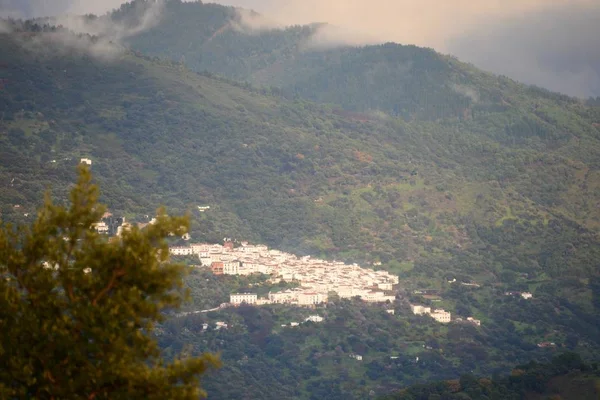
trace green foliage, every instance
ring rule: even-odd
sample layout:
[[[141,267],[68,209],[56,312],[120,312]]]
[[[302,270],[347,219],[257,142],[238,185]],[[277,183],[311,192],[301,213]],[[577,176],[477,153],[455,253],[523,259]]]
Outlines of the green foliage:
[[[66,198],[74,164],[82,157],[91,157],[95,176],[105,189],[101,198],[115,212],[135,222],[163,203],[176,213],[190,211],[192,240],[216,242],[227,236],[262,243],[291,252],[372,264],[400,274],[405,300],[442,306],[455,314],[483,319],[482,328],[463,325],[440,326],[409,315],[399,315],[398,320],[358,304],[331,309],[335,323],[298,331],[279,329],[281,324],[305,317],[298,310],[246,311],[232,318],[233,329],[201,333],[201,322],[227,318],[220,312],[192,314],[165,323],[166,331],[157,336],[168,357],[193,344],[192,352],[223,351],[227,367],[204,386],[222,397],[243,398],[242,386],[253,386],[253,398],[302,396],[364,398],[363,387],[380,391],[430,378],[449,379],[471,372],[489,374],[506,371],[513,362],[545,357],[553,349],[539,349],[536,344],[547,340],[596,358],[600,349],[598,291],[600,167],[599,110],[573,99],[518,84],[424,50],[387,45],[358,50],[336,49],[312,57],[342,53],[349,63],[339,66],[333,58],[319,67],[336,83],[331,94],[314,87],[305,96],[322,101],[346,101],[343,106],[357,111],[372,107],[356,88],[371,56],[381,70],[386,57],[420,65],[403,78],[410,80],[430,69],[409,91],[391,90],[385,104],[405,103],[407,112],[354,112],[281,96],[276,90],[256,89],[207,74],[197,74],[178,63],[121,51],[108,60],[77,48],[69,50],[43,33],[19,32],[0,36],[1,109],[0,134],[0,211],[4,221],[24,222],[33,217],[41,191],[52,185],[56,199]],[[200,311],[218,306],[232,292],[260,283],[259,290],[276,289],[252,279],[217,278],[199,269],[185,281],[194,301],[185,311]],[[364,349],[374,358],[359,365],[347,353]],[[535,293],[531,301],[503,295],[510,289]],[[366,88],[374,93],[390,83],[383,74]],[[439,298],[427,298],[414,293],[416,289],[437,289]],[[472,95],[467,102],[449,95],[448,89]],[[245,356],[260,373],[255,376],[244,366]],[[264,40],[235,34],[228,47],[239,40]],[[182,4],[191,15],[204,5]],[[414,365],[415,356],[423,351],[426,364]],[[479,282],[479,289],[459,286],[461,282]],[[345,74],[354,79],[346,88],[340,82]],[[197,213],[197,205],[211,205],[209,212]],[[286,40],[278,30],[269,34],[276,40]],[[398,354],[400,361],[391,362],[389,348]],[[185,37],[172,27],[170,38]],[[306,386],[298,387],[298,377],[305,377]],[[265,52],[277,49],[264,41]],[[204,51],[205,60],[220,60]]]
[[[141,231],[134,227],[115,240],[108,241],[93,229],[93,224],[99,221],[105,209],[97,203],[98,189],[92,184],[89,170],[82,166],[78,183],[72,188],[69,207],[54,204],[48,195],[32,226],[4,225],[0,233],[0,293],[0,327],[4,333],[0,340],[0,398],[130,399],[196,399],[205,393],[199,388],[199,377],[210,367],[219,364],[215,356],[207,354],[194,358],[179,358],[170,363],[164,362],[156,342],[150,335],[157,322],[163,321],[163,310],[180,306],[182,298],[174,289],[181,285],[182,267],[168,262],[168,248],[164,239],[172,232],[182,235],[188,228],[187,218],[167,217],[163,210],[158,214],[157,223]]]
[[[232,8],[211,4],[168,1],[159,24],[129,39],[129,46],[146,54],[166,57],[175,61],[185,60],[185,64],[195,71],[206,71],[241,81],[273,88],[291,98],[298,96],[318,102],[336,104],[353,111],[382,111],[407,118],[438,118],[459,116],[472,102],[469,95],[453,86],[455,82],[446,81],[448,76],[455,75],[454,66],[432,50],[389,43],[381,46],[337,48],[327,45],[322,49],[317,42],[320,31],[333,28],[323,24],[317,24],[253,32],[246,19]],[[134,15],[136,6],[124,6],[113,14],[112,18],[118,20]]]
[[[597,383],[600,378],[600,370],[582,362],[581,357],[575,353],[564,353],[552,359],[551,363],[543,364],[533,362],[516,367],[508,377],[489,379],[466,375],[461,376],[459,381],[451,381],[418,385],[404,389],[395,394],[380,398],[384,400],[393,400],[466,399],[479,400],[490,399],[507,400],[547,398],[568,399],[597,399],[600,393]]]
[[[244,389],[251,398],[274,399],[283,397],[347,399],[362,398],[371,391],[379,395],[413,384],[444,379],[454,379],[466,374],[489,376],[508,373],[516,363],[526,363],[531,360],[547,361],[558,352],[573,349],[585,352],[586,361],[594,361],[600,357],[598,342],[600,335],[598,314],[591,311],[585,312],[566,300],[562,292],[576,293],[586,287],[573,282],[570,286],[560,283],[561,289],[551,288],[537,291],[535,298],[529,300],[506,295],[501,291],[490,286],[471,288],[460,285],[449,285],[437,291],[442,303],[409,293],[415,288],[408,279],[401,282],[407,288],[399,293],[400,301],[386,305],[369,305],[357,300],[341,300],[332,296],[327,306],[314,309],[302,309],[278,305],[221,309],[216,311],[175,316],[161,325],[159,341],[166,354],[176,353],[182,347],[189,346],[192,355],[207,350],[220,353],[225,365],[218,373],[207,377],[203,384],[212,395],[221,398],[235,398]],[[229,287],[237,291],[236,277],[213,276],[200,270],[192,273],[187,283],[193,298],[204,299],[203,294],[217,298]],[[462,308],[469,308],[468,314],[482,319],[481,327],[460,321],[446,325],[412,314],[408,303],[426,304],[451,310],[456,317]],[[325,317],[325,321],[319,323],[301,323],[307,317],[315,314]],[[212,308],[219,303],[214,302],[200,303],[189,311]],[[536,345],[544,341],[556,341],[556,347],[542,348]],[[228,322],[228,329],[215,330],[216,321]],[[360,354],[364,358],[361,362],[351,359],[350,354]],[[395,315],[387,314],[384,309],[395,309]],[[294,321],[302,324],[294,328],[289,325]],[[231,386],[230,381],[241,382]],[[429,278],[428,285],[436,281]]]

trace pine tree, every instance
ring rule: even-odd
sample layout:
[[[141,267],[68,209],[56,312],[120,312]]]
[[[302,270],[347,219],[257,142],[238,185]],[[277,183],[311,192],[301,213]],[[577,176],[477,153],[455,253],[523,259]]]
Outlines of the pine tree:
[[[186,232],[189,223],[187,217],[168,217],[163,210],[159,210],[156,223],[141,230],[135,227],[125,231],[120,237],[110,240],[96,232],[93,225],[99,221],[105,210],[98,202],[98,187],[92,183],[89,169],[80,166],[78,182],[71,191],[69,207],[54,204],[48,194],[34,224],[28,227],[0,226],[0,398],[84,399],[197,399],[205,395],[200,386],[200,377],[209,367],[218,366],[218,358],[211,354],[168,362],[162,360],[157,343],[152,336],[153,327],[164,318],[164,310],[178,307],[184,299],[181,290],[183,267],[169,262],[166,237],[171,234],[181,235]]]

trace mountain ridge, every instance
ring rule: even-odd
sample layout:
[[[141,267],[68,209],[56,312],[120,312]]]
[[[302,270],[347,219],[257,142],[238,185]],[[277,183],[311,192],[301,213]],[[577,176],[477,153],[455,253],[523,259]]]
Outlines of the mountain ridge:
[[[55,197],[63,200],[80,158],[91,158],[93,174],[102,187],[102,200],[115,213],[137,222],[164,203],[171,213],[191,212],[193,240],[216,242],[228,236],[294,252],[378,266],[399,275],[403,286],[396,317],[355,301],[341,302],[327,310],[333,318],[319,329],[309,326],[283,333],[273,321],[298,316],[303,310],[274,308],[231,310],[205,316],[209,321],[226,320],[240,329],[208,336],[190,335],[183,327],[197,333],[204,315],[170,321],[162,344],[166,352],[192,343],[196,350],[225,350],[230,367],[209,388],[225,392],[232,377],[256,384],[256,393],[265,394],[263,381],[244,369],[244,355],[267,376],[272,366],[283,393],[331,394],[328,388],[339,388],[331,398],[359,397],[362,390],[354,379],[363,376],[365,387],[393,387],[416,380],[418,375],[442,379],[445,367],[455,374],[478,368],[487,374],[526,360],[545,357],[546,351],[535,344],[548,340],[596,359],[600,353],[599,255],[599,210],[600,110],[573,99],[475,71],[459,70],[472,78],[467,88],[479,88],[480,100],[458,116],[413,118],[366,110],[352,112],[340,105],[325,105],[188,69],[185,64],[120,48],[101,58],[92,46],[103,41],[33,24],[9,34],[0,34],[1,119],[0,124],[0,207],[2,222],[26,222],[49,185]],[[232,291],[248,289],[251,282],[215,278],[200,269],[187,280],[196,307],[211,308]],[[440,325],[410,314],[409,302],[442,307],[461,317],[474,316],[482,321],[481,328]],[[309,387],[299,389],[290,382],[303,374],[309,377]],[[364,351],[367,363],[356,365],[347,353]],[[533,299],[514,299],[506,291],[531,291]],[[416,292],[431,288],[439,294],[439,303]],[[399,362],[390,362],[389,348],[403,356]],[[427,367],[414,364],[413,352],[427,361]],[[209,212],[196,213],[197,205],[211,205]],[[403,343],[405,336],[428,343]],[[479,286],[452,285],[453,279]]]

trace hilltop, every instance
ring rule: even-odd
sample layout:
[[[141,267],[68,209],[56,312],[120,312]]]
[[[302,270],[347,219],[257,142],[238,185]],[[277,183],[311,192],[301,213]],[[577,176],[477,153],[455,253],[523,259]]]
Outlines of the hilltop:
[[[173,214],[189,211],[193,219],[192,236],[195,241],[215,242],[230,236],[290,252],[373,265],[399,275],[405,301],[398,309],[407,311],[407,303],[436,304],[461,316],[475,316],[483,322],[480,330],[428,324],[411,327],[411,315],[392,320],[386,314],[365,322],[375,309],[352,303],[342,305],[337,324],[332,323],[317,343],[306,343],[318,352],[333,352],[317,368],[333,376],[337,357],[349,362],[348,349],[364,348],[367,358],[372,351],[371,381],[394,380],[386,387],[415,382],[415,376],[445,379],[444,368],[454,374],[477,368],[487,373],[545,354],[536,344],[546,341],[596,357],[600,352],[600,280],[598,276],[600,211],[600,113],[597,107],[459,65],[461,71],[474,77],[468,84],[481,93],[496,93],[493,101],[484,96],[458,116],[409,118],[391,112],[349,111],[341,105],[324,105],[188,69],[187,64],[148,56],[120,48],[107,47],[99,38],[75,36],[61,29],[33,27],[0,36],[0,185],[0,209],[2,222],[23,222],[34,212],[44,190],[51,185],[55,197],[63,199],[79,159],[88,157],[109,209],[134,221],[164,203]],[[444,366],[437,375],[395,375],[399,369],[377,376],[389,348],[417,352],[419,346],[394,339],[401,325],[410,338],[435,339],[442,348],[431,353],[432,364]],[[229,357],[243,362],[243,355],[259,354],[270,343],[275,348],[259,360],[282,371],[281,380],[300,370],[287,362],[278,333],[253,326],[272,342],[242,342],[248,332],[242,331],[228,339],[248,348]],[[192,278],[195,306],[211,308],[240,284]],[[367,369],[351,363],[350,375],[340,377],[348,383]],[[503,295],[507,291],[530,291],[534,299],[526,300]],[[185,345],[178,331],[164,347]],[[301,365],[308,368],[313,356],[300,352]],[[368,336],[382,328],[381,342],[370,342]],[[293,330],[284,341],[293,351],[296,335]],[[421,289],[434,289],[436,296],[423,296]],[[280,319],[282,310],[263,311]],[[225,345],[216,336],[211,348]],[[450,99],[439,108],[453,107]],[[200,214],[197,206],[211,206]],[[357,338],[347,337],[351,327]]]
[[[285,27],[278,25],[264,16],[247,10],[213,4],[168,0],[155,26],[127,39],[127,45],[143,53],[185,62],[190,69],[200,72],[207,71],[257,86],[271,88],[290,98],[299,97],[313,101],[341,105],[345,110],[383,112],[409,120],[416,119],[434,120],[444,118],[469,118],[473,115],[501,111],[524,104],[515,104],[516,99],[506,96],[505,88],[518,89],[512,80],[483,72],[450,56],[442,55],[430,49],[391,43],[357,47],[355,38],[326,23]],[[137,0],[116,11],[112,16],[115,21],[132,20],[146,5],[145,1]],[[568,97],[529,87],[527,92],[536,96],[559,101],[568,101]],[[529,129],[545,131],[543,120],[522,121],[516,115],[511,124],[529,124]]]

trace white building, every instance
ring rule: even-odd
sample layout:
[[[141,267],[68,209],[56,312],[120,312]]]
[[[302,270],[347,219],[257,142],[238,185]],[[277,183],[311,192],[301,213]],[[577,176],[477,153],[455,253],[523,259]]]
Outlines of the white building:
[[[92,165],[92,160],[88,158],[81,158],[80,163],[88,165]]]
[[[361,355],[355,354],[351,354],[348,356],[356,360],[361,361],[363,360],[363,356]]]
[[[315,305],[327,302],[327,296],[326,294],[311,292],[304,292],[298,294],[298,305]]]
[[[472,317],[467,317],[467,321],[472,323],[478,326],[481,326],[481,321],[477,319],[475,319]]]
[[[240,265],[239,261],[232,261],[228,262],[224,263],[223,273],[227,275],[238,275],[239,273],[239,269]]]
[[[446,311],[442,309],[437,309],[430,313],[429,315],[438,322],[443,323],[447,323],[451,322],[451,313]]]
[[[316,323],[321,322],[325,319],[323,317],[316,315],[311,315],[305,319],[306,322],[311,321]]]
[[[416,315],[422,315],[429,314],[431,313],[431,309],[432,308],[419,305],[411,305],[411,311]]]
[[[533,297],[532,293],[528,292],[522,292],[521,295],[521,297],[527,300],[527,299],[531,299]]]
[[[348,285],[342,285],[334,289],[337,293],[340,298],[350,298],[356,295],[356,294],[352,286]]]
[[[378,283],[378,288],[382,290],[391,291],[393,288],[393,284],[390,282],[382,282]]]
[[[395,315],[395,310],[393,309],[389,309],[385,311],[388,312],[386,313],[393,315]]]
[[[179,256],[183,256],[192,255],[193,253],[192,249],[191,247],[183,246],[175,246],[169,248],[169,253],[172,255]]]
[[[257,302],[257,294],[253,293],[238,293],[234,294],[230,294],[230,303],[235,305],[244,304],[242,303],[249,304],[256,304]]]
[[[219,330],[223,328],[223,329],[227,329],[228,328],[228,324],[222,321],[217,321],[215,327],[216,330]]]
[[[107,224],[104,222],[103,221],[93,224],[93,228],[96,229],[97,232],[103,234],[107,234],[109,230],[109,228]]]
[[[365,293],[361,294],[361,297],[363,301],[370,302],[381,302],[390,301],[394,302],[395,298],[394,296],[385,296],[383,292],[372,291]]]
[[[268,295],[269,300],[273,303],[281,304],[288,303],[295,303],[298,301],[299,293],[298,291],[286,290],[286,291],[270,293]]]
[[[122,225],[118,226],[116,233],[116,236],[120,236],[125,232],[130,230],[132,226],[130,223],[125,222],[125,220],[123,217],[123,221]]]

